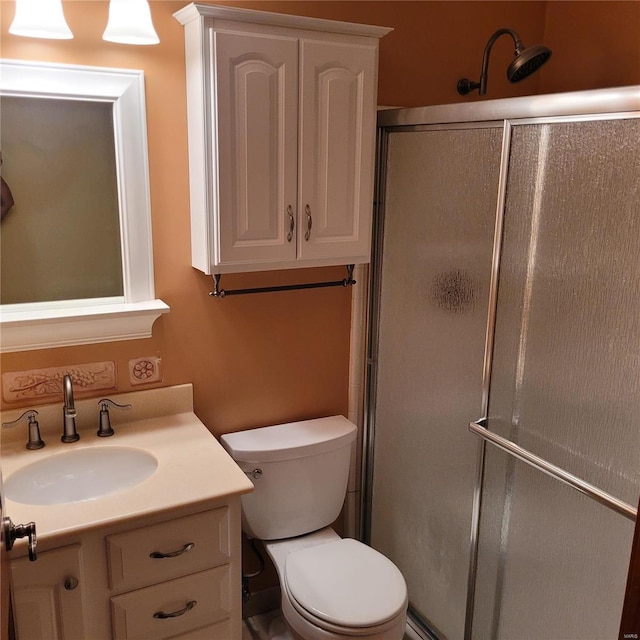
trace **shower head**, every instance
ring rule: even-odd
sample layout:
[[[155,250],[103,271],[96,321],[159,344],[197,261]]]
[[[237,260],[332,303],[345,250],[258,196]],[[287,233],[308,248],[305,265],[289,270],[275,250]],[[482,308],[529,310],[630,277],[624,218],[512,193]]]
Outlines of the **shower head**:
[[[515,45],[515,58],[507,68],[507,78],[512,84],[521,81],[539,69],[551,56],[551,51],[546,47],[540,44],[525,49],[518,34],[513,29],[503,28],[495,32],[488,41],[484,51],[480,82],[475,82],[468,79],[460,79],[457,84],[457,90],[460,95],[466,95],[475,89],[479,89],[479,95],[485,95],[487,86],[489,57],[493,45],[500,36],[507,34],[513,38]]]
[[[546,47],[542,45],[535,45],[516,53],[516,58],[512,61],[507,70],[507,78],[512,83],[519,82],[535,72],[551,57],[551,51]]]

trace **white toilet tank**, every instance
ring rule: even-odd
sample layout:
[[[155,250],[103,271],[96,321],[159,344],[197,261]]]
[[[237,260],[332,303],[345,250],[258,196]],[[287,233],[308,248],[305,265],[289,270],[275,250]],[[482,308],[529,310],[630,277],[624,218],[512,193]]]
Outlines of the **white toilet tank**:
[[[351,449],[357,430],[354,424],[342,416],[327,417],[266,427],[223,435],[220,442],[243,470],[249,473],[255,488],[253,492],[242,496],[242,526],[247,535],[264,540],[277,540],[301,535],[318,530],[333,523],[341,511],[348,483]]]

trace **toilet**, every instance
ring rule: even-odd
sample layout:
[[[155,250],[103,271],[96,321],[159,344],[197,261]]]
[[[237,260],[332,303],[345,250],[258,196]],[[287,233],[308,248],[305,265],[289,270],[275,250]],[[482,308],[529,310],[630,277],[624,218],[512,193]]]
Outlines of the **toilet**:
[[[292,636],[298,640],[400,640],[406,631],[407,587],[401,572],[390,560],[375,550],[354,539],[342,539],[330,526],[340,513],[347,490],[352,444],[356,437],[356,426],[341,415],[260,428],[223,435],[220,442],[254,483],[255,491],[242,497],[242,528],[249,537],[261,539],[276,568],[280,580],[282,612]]]

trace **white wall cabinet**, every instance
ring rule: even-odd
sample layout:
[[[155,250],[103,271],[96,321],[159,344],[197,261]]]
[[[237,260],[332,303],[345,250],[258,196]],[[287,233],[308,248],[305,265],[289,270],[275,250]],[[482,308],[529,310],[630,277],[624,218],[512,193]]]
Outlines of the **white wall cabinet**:
[[[239,499],[212,509],[163,521],[136,521],[117,528],[107,528],[78,534],[73,544],[40,552],[35,563],[23,557],[11,561],[17,640],[160,640],[168,638],[211,638],[233,640],[241,637],[241,613]]]
[[[174,15],[185,26],[193,266],[208,274],[368,262],[370,253],[375,141],[378,43],[390,29],[225,7],[191,4]]]

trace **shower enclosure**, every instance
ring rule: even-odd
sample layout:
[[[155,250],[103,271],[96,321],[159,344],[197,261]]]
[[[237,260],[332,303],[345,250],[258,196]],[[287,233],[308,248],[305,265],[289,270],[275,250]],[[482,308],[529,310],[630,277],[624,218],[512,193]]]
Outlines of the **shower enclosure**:
[[[615,89],[383,112],[379,116],[378,210],[369,322],[367,424],[365,440],[363,536],[368,542],[391,558],[404,573],[409,590],[411,624],[420,636],[456,640],[599,640],[617,637],[640,485],[640,86]]]

